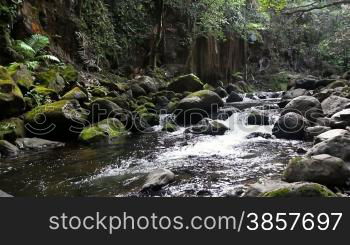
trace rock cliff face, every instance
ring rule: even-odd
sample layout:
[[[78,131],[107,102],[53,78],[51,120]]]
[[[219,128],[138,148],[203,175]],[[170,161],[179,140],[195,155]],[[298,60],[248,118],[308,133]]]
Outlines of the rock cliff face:
[[[124,30],[120,30],[120,24],[124,21],[115,13],[120,3],[108,0],[61,0],[57,1],[37,0],[25,0],[18,5],[9,0],[0,0],[1,13],[0,18],[0,36],[1,40],[0,59],[0,64],[4,65],[14,60],[15,55],[10,48],[11,38],[15,40],[22,40],[35,33],[39,33],[49,36],[51,40],[51,52],[66,62],[78,64],[87,68],[122,68],[126,66],[133,68],[146,67],[149,62],[149,54],[155,35],[154,30],[150,29],[140,44],[131,43],[126,55],[122,56],[119,46],[124,34]],[[186,20],[175,11],[170,10],[167,14],[164,29],[164,41],[159,59],[163,65],[173,72],[193,72],[199,75],[205,82],[216,79],[225,80],[235,72],[242,69],[244,62],[244,42],[232,34],[228,34],[226,41],[222,42],[211,38],[199,38],[192,47],[183,44],[187,37],[184,28]]]

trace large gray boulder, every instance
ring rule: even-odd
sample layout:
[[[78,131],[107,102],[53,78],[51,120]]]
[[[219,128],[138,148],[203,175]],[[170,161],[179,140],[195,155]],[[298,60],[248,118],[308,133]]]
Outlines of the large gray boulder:
[[[322,126],[315,126],[313,127],[309,127],[305,129],[307,134],[308,138],[313,138],[319,135],[331,130],[331,128],[330,127]]]
[[[303,182],[289,183],[277,180],[269,180],[262,183],[256,183],[249,186],[248,190],[244,193],[243,197],[337,197],[337,195],[335,194],[326,187],[322,185],[315,183]]]
[[[341,136],[345,134],[349,133],[349,131],[344,129],[332,129],[334,130],[330,130],[319,135],[315,138],[315,142],[316,144],[330,139],[337,136]]]
[[[158,169],[152,172],[147,175],[145,183],[142,188],[141,192],[154,191],[158,191],[163,187],[167,185],[175,180],[175,174],[169,170],[165,169]]]
[[[323,116],[323,112],[322,110],[321,103],[315,98],[311,96],[299,96],[287,104],[282,112],[282,115],[286,114],[290,112],[294,112],[299,114],[303,116],[307,119],[313,122],[315,122],[317,118],[319,118]]]
[[[343,159],[345,161],[350,161],[350,134],[348,133],[346,134],[340,135],[329,139],[315,145],[307,152],[307,156],[311,157],[312,156],[316,155],[329,154],[329,155]]]
[[[180,101],[175,112],[176,116],[176,122],[183,125],[192,125],[197,123],[203,119],[210,117],[218,112],[218,108],[223,106],[224,104],[223,100],[214,92],[207,90],[202,90],[197,92],[196,92],[189,95]]]
[[[63,147],[65,146],[65,143],[55,141],[51,141],[43,139],[37,138],[17,138],[15,142],[16,146],[20,149],[27,150],[36,150],[49,149]]]
[[[342,186],[346,184],[350,177],[350,164],[344,162],[342,159],[325,154],[321,155],[316,155],[309,158],[295,158],[290,161],[284,173],[283,178],[285,181],[290,182],[308,181],[317,183],[329,186]]]
[[[350,99],[348,99],[343,97],[335,96],[330,96],[322,102],[322,106],[323,110],[326,115],[331,116],[340,111],[349,107],[350,105]]]
[[[272,131],[273,131],[273,135],[274,135],[278,138],[301,140],[305,138],[306,136],[305,128],[309,127],[309,123],[307,119],[306,119],[302,116],[296,113],[292,112],[286,114],[281,116],[277,122],[275,124]]]
[[[305,89],[299,88],[300,89],[296,89],[290,90],[285,92],[282,98],[282,100],[291,100],[300,96],[306,96],[310,95],[310,92],[309,91]]]
[[[16,146],[5,140],[0,140],[0,155],[8,157],[14,157],[18,155],[19,154],[19,150]]]
[[[168,85],[168,89],[169,91],[173,91],[177,93],[183,93],[187,91],[190,92],[195,92],[203,89],[203,84],[199,78],[195,75],[193,74],[189,74],[187,75],[181,76],[177,78],[171,83]]]
[[[336,113],[331,117],[333,120],[347,122],[345,123],[350,124],[350,109],[345,109]]]

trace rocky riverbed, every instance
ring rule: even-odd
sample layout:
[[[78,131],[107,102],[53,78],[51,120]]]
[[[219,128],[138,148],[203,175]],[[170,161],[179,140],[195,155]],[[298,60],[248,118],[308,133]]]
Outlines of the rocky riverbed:
[[[1,68],[1,91],[0,97],[1,112],[0,131],[0,189],[15,196],[203,196],[223,197],[256,196],[346,196],[350,178],[349,158],[350,135],[348,130],[350,125],[348,77],[323,79],[311,77],[291,79],[288,92],[263,92],[247,93],[248,85],[242,81],[226,85],[221,82],[205,84],[192,73],[165,81],[145,76],[132,80],[113,82],[87,74],[79,74],[71,67],[42,71],[31,77],[23,67],[11,68]],[[30,84],[22,85],[23,80]]]

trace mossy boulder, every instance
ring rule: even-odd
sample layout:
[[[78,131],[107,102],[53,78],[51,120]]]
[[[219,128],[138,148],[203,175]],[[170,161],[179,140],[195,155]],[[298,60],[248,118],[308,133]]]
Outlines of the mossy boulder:
[[[176,93],[183,93],[187,91],[190,92],[195,92],[203,89],[203,84],[199,78],[195,75],[193,74],[190,74],[182,76],[176,78],[173,82],[168,85],[168,89],[169,91],[173,91]]]
[[[77,87],[76,87],[72,89],[64,95],[62,97],[63,100],[71,100],[75,99],[79,101],[84,101],[88,100],[88,96],[87,95],[81,88]]]
[[[0,118],[7,118],[12,116],[16,116],[20,114],[24,111],[25,107],[25,103],[22,92],[21,91],[8,72],[5,67],[0,66],[0,107],[1,109],[0,114]]]
[[[65,139],[76,138],[77,134],[79,134],[82,129],[87,122],[88,112],[81,108],[80,103],[76,100],[63,100],[44,105],[39,106],[28,112],[24,116],[24,120],[26,124],[27,133],[33,136],[49,139]]]
[[[317,183],[305,182],[288,183],[286,182],[274,180],[269,180],[262,183],[257,183],[250,185],[248,189],[243,196],[248,197],[336,197],[338,196],[326,187]]]
[[[59,93],[63,92],[66,86],[66,83],[64,79],[60,74],[55,68],[51,68],[46,71],[43,71],[36,74],[36,83],[40,84],[42,86],[53,90]]]
[[[212,85],[208,84],[205,84],[203,87],[204,90],[208,90],[215,91],[215,89]]]
[[[141,96],[146,96],[147,94],[147,92],[138,84],[132,84],[130,88],[132,92],[133,97],[136,98],[140,97]]]
[[[11,64],[8,68],[8,71],[12,77],[13,79],[20,88],[27,91],[28,90],[32,87],[34,83],[34,79],[31,73],[27,68],[25,65],[16,63],[12,65]]]
[[[26,96],[30,95],[35,101],[37,105],[39,105],[49,103],[53,101],[59,100],[59,96],[57,92],[55,90],[41,86],[35,86]]]
[[[60,74],[65,81],[65,82],[70,83],[75,83],[77,82],[79,78],[79,74],[77,70],[71,65],[65,65],[67,66],[59,67],[58,70],[59,74]]]
[[[135,80],[134,79],[134,83],[135,83],[141,87],[146,93],[153,93],[157,92],[159,88],[159,84],[157,83],[156,79],[152,78],[148,76],[142,76]]]
[[[109,118],[97,123],[83,129],[79,136],[79,142],[86,144],[105,144],[116,143],[120,141],[118,140],[122,140],[122,137],[127,135],[127,132],[124,126],[118,119],[114,118]]]
[[[106,98],[98,98],[91,103],[88,108],[90,112],[89,117],[89,121],[94,124],[108,118],[116,118],[122,122],[127,124],[128,118],[128,113],[120,107],[117,104]]]
[[[104,98],[102,97],[107,97],[109,93],[109,91],[106,87],[100,86],[95,86],[90,89],[91,96],[92,95],[93,97]]]
[[[203,90],[196,92],[189,95],[185,98],[180,101],[177,107],[176,112],[176,122],[180,124],[187,125],[196,124],[204,118],[208,118],[212,116],[218,112],[219,107],[222,107],[224,104],[223,100],[216,93],[212,91],[206,90]]]
[[[0,140],[8,140],[6,141],[14,142],[15,139],[24,137],[25,133],[24,122],[19,118],[11,118],[1,121],[0,122]]]
[[[336,197],[338,196],[326,187],[325,186],[314,183],[310,183],[308,184],[303,184],[299,186],[282,188],[278,189],[268,192],[262,194],[261,197],[277,197],[281,198],[296,197]]]
[[[308,181],[330,186],[344,186],[350,177],[350,165],[344,162],[342,159],[325,154],[321,155],[316,155],[309,158],[295,158],[290,160],[288,166],[287,166],[283,176],[283,179],[288,182]]]
[[[180,101],[176,100],[174,101],[170,101],[168,105],[166,107],[166,112],[170,114],[174,112],[178,106],[179,102]]]

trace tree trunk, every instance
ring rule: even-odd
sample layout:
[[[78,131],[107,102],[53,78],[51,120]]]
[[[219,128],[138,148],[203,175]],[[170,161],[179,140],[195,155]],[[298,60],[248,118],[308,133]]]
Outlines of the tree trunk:
[[[158,67],[157,66],[157,59],[162,39],[164,18],[164,0],[153,0],[155,1],[156,13],[158,17],[157,30],[156,34],[155,39],[152,46],[150,56],[150,64],[152,68]]]

